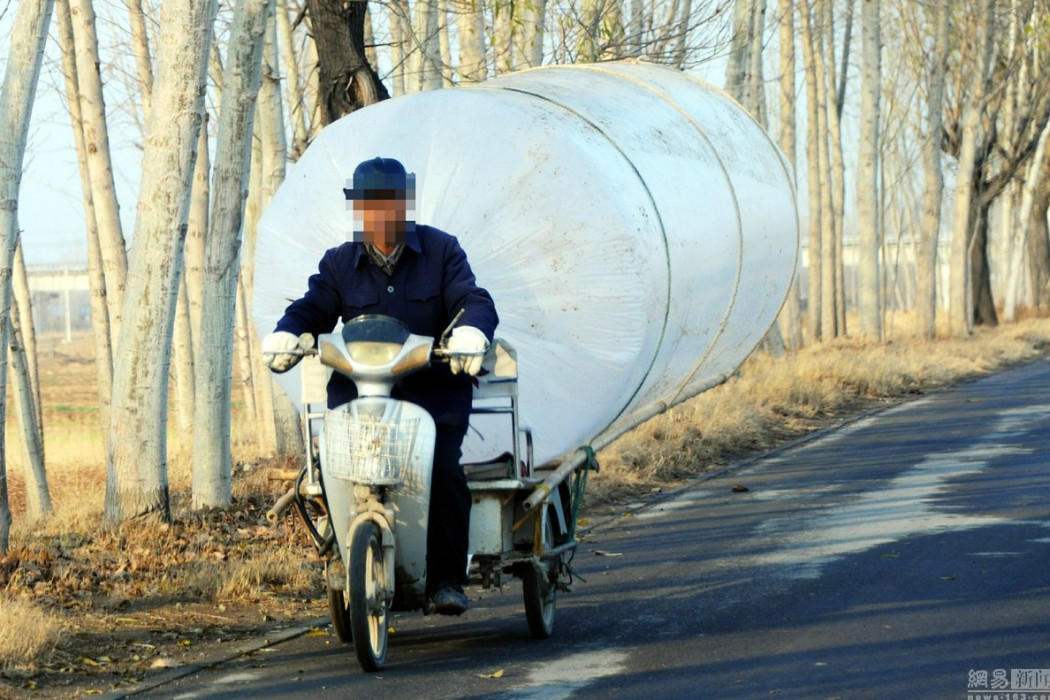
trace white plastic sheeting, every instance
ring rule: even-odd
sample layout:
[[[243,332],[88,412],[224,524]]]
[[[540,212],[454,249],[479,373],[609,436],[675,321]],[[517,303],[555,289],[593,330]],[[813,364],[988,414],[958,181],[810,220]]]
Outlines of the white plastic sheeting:
[[[599,445],[657,412],[720,381],[744,360],[774,321],[790,286],[798,249],[798,223],[791,177],[778,149],[747,113],[720,91],[679,71],[643,63],[626,62],[536,69],[508,75],[473,87],[426,92],[385,101],[354,113],[324,129],[292,170],[259,224],[254,312],[260,333],[270,332],[290,299],[300,297],[324,250],[347,241],[354,222],[341,191],[358,162],[378,156],[398,158],[417,178],[416,220],[457,235],[481,284],[493,295],[501,321],[497,332],[518,350],[522,424],[533,429],[538,464],[586,443]],[[492,455],[507,448],[472,430],[463,449],[467,458]],[[286,376],[284,384],[296,398],[295,378]]]

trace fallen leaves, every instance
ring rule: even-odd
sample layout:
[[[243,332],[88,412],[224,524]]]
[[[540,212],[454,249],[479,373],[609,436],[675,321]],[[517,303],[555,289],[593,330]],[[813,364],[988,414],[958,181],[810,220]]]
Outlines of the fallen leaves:
[[[150,669],[171,669],[181,666],[181,662],[168,657],[162,657],[154,660],[150,665]]]
[[[491,679],[497,679],[503,677],[504,673],[504,669],[499,669],[493,673],[487,674],[477,674],[478,678]]]

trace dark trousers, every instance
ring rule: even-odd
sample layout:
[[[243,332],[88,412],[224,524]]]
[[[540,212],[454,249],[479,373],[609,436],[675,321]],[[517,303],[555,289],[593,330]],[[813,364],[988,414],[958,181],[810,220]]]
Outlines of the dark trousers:
[[[445,583],[467,583],[466,573],[470,510],[472,501],[460,460],[462,455],[461,447],[466,432],[455,426],[437,424],[427,540],[427,572],[428,590],[432,592]]]

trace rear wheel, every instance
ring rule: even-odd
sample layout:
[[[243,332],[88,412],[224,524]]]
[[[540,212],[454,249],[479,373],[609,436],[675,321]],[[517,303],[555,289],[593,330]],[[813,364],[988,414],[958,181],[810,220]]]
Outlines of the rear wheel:
[[[384,665],[388,638],[388,606],[382,592],[388,589],[379,529],[373,522],[363,522],[354,530],[350,546],[350,579],[349,610],[350,628],[357,658],[365,671],[380,671]]]
[[[327,586],[328,604],[332,628],[341,642],[350,644],[353,640],[350,623],[350,616],[347,604],[347,597],[345,591]]]
[[[522,579],[523,596],[527,623],[533,638],[544,639],[550,637],[554,624],[556,608],[556,597],[557,563],[555,559],[534,561],[523,566]],[[542,512],[539,537],[543,540],[543,551],[550,551],[554,546],[553,524],[550,517],[549,507],[545,507]]]

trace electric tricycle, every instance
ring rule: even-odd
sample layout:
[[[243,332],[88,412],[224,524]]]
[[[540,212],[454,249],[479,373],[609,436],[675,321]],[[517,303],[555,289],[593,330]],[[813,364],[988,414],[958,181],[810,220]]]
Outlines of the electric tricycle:
[[[324,566],[332,628],[341,641],[353,644],[358,661],[367,672],[384,668],[392,610],[432,610],[426,587],[426,538],[435,432],[433,418],[418,405],[390,397],[395,384],[407,375],[458,354],[448,350],[445,343],[458,315],[439,339],[412,334],[404,324],[388,316],[366,315],[348,321],[339,332],[320,335],[301,337],[305,462],[294,483],[267,514],[272,523],[293,506],[310,534]],[[505,417],[510,422],[506,450],[491,460],[463,465],[472,497],[469,536],[470,582],[500,589],[505,574],[521,578],[526,620],[533,638],[548,638],[553,630],[558,592],[567,592],[576,576],[570,565],[576,550],[575,526],[589,470],[598,468],[592,451],[584,447],[561,461],[534,468],[531,430],[519,425],[516,354],[510,345],[497,338],[486,353],[474,390],[473,414]],[[333,370],[355,381],[359,398],[331,409],[324,409],[326,379]]]

